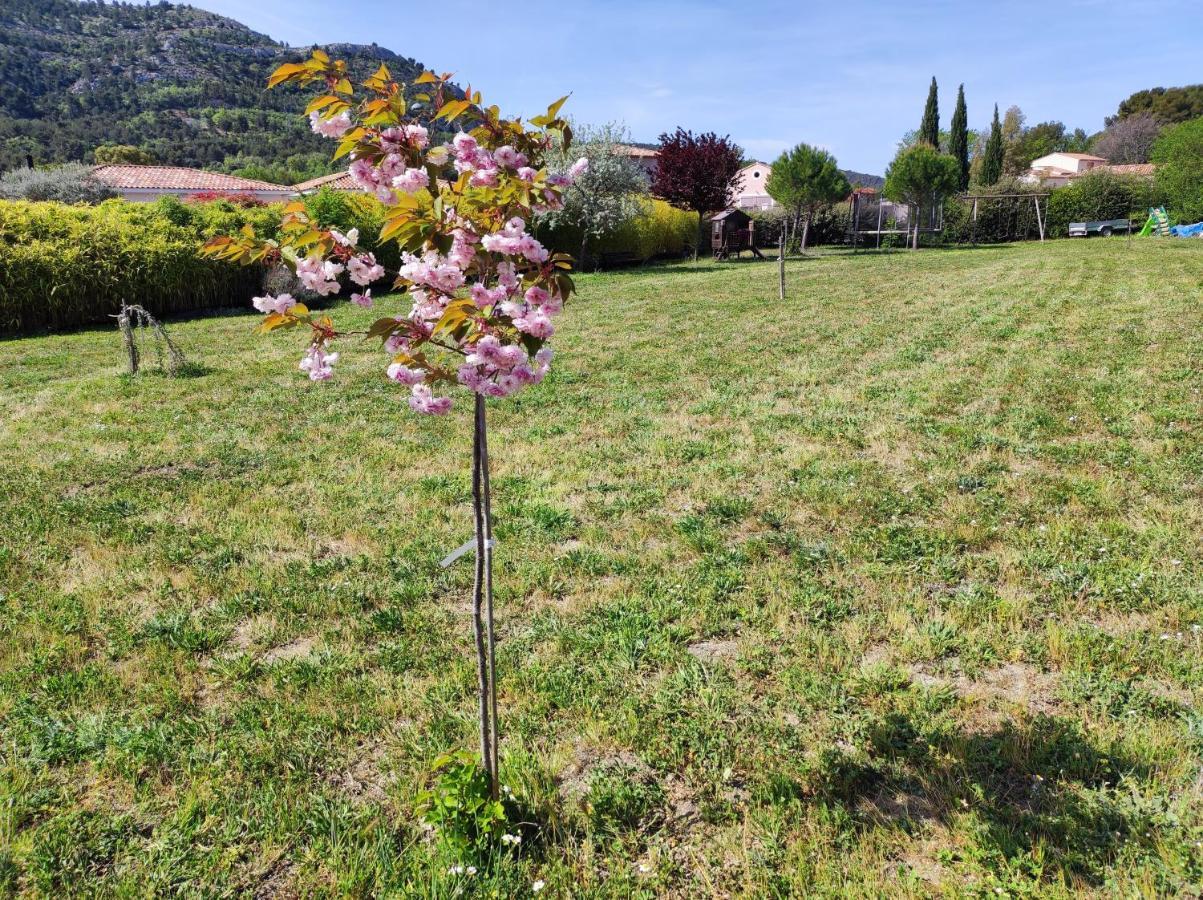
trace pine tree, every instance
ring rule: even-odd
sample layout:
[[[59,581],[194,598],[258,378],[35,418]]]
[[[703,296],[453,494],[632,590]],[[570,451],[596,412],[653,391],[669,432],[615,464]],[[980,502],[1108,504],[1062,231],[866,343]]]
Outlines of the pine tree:
[[[938,150],[939,146],[939,128],[938,89],[936,79],[933,75],[923,117],[918,136],[919,141],[926,143]]]
[[[997,183],[1002,176],[1005,151],[997,104],[995,104],[993,118],[990,135],[985,148],[985,156],[982,169],[982,184],[989,186]]]
[[[960,173],[958,188],[962,191],[968,188],[970,167],[969,158],[968,127],[967,110],[963,88],[963,84],[959,87],[956,105],[950,126],[951,132],[949,143],[949,152],[958,162]]]

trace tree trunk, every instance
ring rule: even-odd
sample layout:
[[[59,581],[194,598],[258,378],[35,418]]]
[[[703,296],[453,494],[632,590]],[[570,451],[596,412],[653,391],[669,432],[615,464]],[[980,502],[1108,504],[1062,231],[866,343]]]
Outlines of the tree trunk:
[[[579,255],[576,267],[577,271],[585,272],[588,236],[588,232],[586,230],[582,235]]]
[[[696,264],[699,257],[699,249],[704,243],[706,232],[706,224],[703,212],[698,212],[699,217],[698,236],[694,247],[693,259]]]
[[[914,208],[913,215],[914,220],[913,225],[913,237],[912,250],[917,250],[919,243],[920,210],[917,204]]]
[[[808,239],[809,231],[813,214],[812,212],[808,210],[805,216],[803,227],[801,242],[801,253],[805,255]]]
[[[779,234],[779,256],[778,265],[779,287],[779,299],[785,301],[785,255],[786,249],[785,232],[783,228]]]
[[[477,658],[480,753],[490,788],[490,794],[495,800],[498,790],[495,751],[496,743],[495,722],[492,714],[495,708],[494,665],[491,596],[491,528],[487,521],[490,502],[488,498],[485,398],[478,394],[475,398],[472,480],[472,488],[475,534],[475,567],[473,593],[473,627]],[[487,597],[488,626],[484,623]]]

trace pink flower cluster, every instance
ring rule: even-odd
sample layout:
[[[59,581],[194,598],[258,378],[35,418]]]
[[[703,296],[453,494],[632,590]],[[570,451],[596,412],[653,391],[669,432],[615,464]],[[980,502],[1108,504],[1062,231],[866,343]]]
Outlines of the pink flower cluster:
[[[325,381],[333,377],[333,364],[338,361],[339,354],[327,352],[327,342],[323,340],[314,343],[309,346],[299,365],[300,370],[308,373],[308,377],[313,381]]]
[[[552,354],[551,348],[545,347],[538,350],[532,358],[519,344],[503,344],[496,336],[489,334],[478,340],[457,371],[457,381],[474,392],[492,397],[506,397],[528,385],[540,383],[549,371]]]
[[[255,309],[266,314],[283,314],[298,303],[291,294],[284,293],[275,297],[269,296],[252,298],[252,303]]]
[[[545,379],[553,352],[542,344],[554,335],[553,317],[564,307],[548,251],[527,229],[525,214],[560,207],[562,191],[588,171],[588,159],[580,159],[564,172],[545,173],[524,153],[509,143],[489,149],[475,135],[460,131],[449,144],[430,146],[428,129],[414,122],[374,131],[368,127],[366,142],[375,146],[353,159],[348,170],[356,186],[387,204],[397,204],[400,195],[430,189],[433,173],[451,165],[471,188],[490,189],[505,185],[507,179],[535,186],[534,201],[514,212],[513,199],[494,201],[489,193],[445,194],[440,225],[452,245],[428,243],[424,252],[403,252],[398,281],[407,285],[413,306],[384,341],[384,350],[399,357],[386,370],[387,378],[410,389],[408,404],[416,412],[438,415],[451,409],[451,398],[435,396],[432,387],[453,373],[459,384],[484,397],[504,397]],[[351,280],[365,288],[385,274],[371,253],[356,253],[358,234],[332,232],[338,262],[309,257],[297,264],[298,275],[307,288],[324,294],[338,291],[338,277],[344,270]],[[467,329],[436,339],[432,334],[450,305],[466,289],[473,302]],[[427,361],[419,350],[431,339],[444,346],[453,341],[463,358],[453,371]],[[314,380],[328,379],[333,358],[320,338],[310,349],[302,366]],[[351,126],[350,119],[314,117],[314,131],[340,138]],[[481,226],[479,211],[494,203],[511,214],[502,226]],[[372,305],[371,290],[353,294],[352,301],[365,307]],[[284,302],[282,298],[262,298],[265,306]]]
[[[330,138],[341,138],[350,128],[352,124],[349,114],[345,111],[329,118],[323,118],[320,113],[316,111],[310,114],[311,129],[318,134]]]
[[[324,260],[316,255],[298,260],[296,266],[296,273],[299,279],[307,289],[322,296],[326,296],[338,293],[340,289],[339,276],[344,270],[344,266],[331,260]]]

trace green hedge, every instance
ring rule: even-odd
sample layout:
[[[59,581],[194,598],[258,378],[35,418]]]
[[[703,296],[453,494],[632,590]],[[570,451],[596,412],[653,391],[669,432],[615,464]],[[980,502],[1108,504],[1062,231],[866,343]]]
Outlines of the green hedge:
[[[184,203],[172,197],[148,205],[113,199],[92,207],[48,202],[0,201],[0,335],[109,322],[123,301],[141,304],[157,316],[245,304],[262,289],[263,271],[258,267],[243,267],[200,258],[199,247],[210,236],[233,233],[249,223],[262,237],[274,234],[280,222],[281,207],[242,207],[227,201]],[[395,268],[399,262],[395,245],[375,247],[384,217],[384,207],[372,197],[324,191],[305,199],[310,212],[324,227],[360,228],[362,245],[374,250],[385,265]]]
[[[642,209],[640,213],[613,233],[590,243],[588,252],[594,258],[604,253],[630,253],[642,261],[660,257],[679,256],[691,251],[698,235],[698,218],[696,214],[678,209],[659,199],[644,198],[640,201]],[[537,238],[552,250],[570,253],[575,257],[580,251],[581,233],[579,229],[565,226],[553,229],[543,226],[536,230]]]
[[[1077,179],[1070,185],[1054,190],[1048,202],[1048,234],[1052,237],[1067,237],[1070,222],[1093,221],[1126,218],[1131,214],[1136,227],[1143,225],[1149,208],[1164,204],[1163,194],[1152,180],[1138,177],[1118,175],[1106,172],[1092,172]]]
[[[0,333],[9,334],[106,322],[124,301],[141,304],[157,316],[245,302],[260,285],[262,272],[199,258],[200,234],[193,228],[174,224],[154,207],[112,200],[94,207],[20,201],[0,202]],[[268,219],[273,213],[261,209],[227,213],[222,227],[236,228],[252,218]]]

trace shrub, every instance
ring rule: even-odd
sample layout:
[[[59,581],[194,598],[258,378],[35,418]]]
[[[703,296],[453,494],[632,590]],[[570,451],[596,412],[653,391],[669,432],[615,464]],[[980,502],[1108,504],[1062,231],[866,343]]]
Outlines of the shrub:
[[[1153,153],[1153,160],[1160,164],[1156,178],[1158,189],[1172,216],[1181,222],[1192,223],[1203,220],[1203,118],[1197,118],[1167,129],[1156,142]]]
[[[58,167],[42,169],[17,169],[0,176],[0,199],[9,200],[54,201],[65,203],[96,203],[116,195],[113,191],[94,177],[90,167],[76,163],[69,163]]]
[[[64,328],[106,321],[126,301],[139,303],[156,316],[244,303],[258,291],[262,273],[257,267],[239,268],[200,258],[198,250],[202,232],[213,228],[262,227],[280,213],[269,210],[226,210],[193,207],[197,220],[174,221],[165,211],[174,207],[111,200],[96,207],[0,200],[0,333]]]
[[[105,321],[120,308],[122,300],[142,305],[155,316],[242,304],[263,291],[264,271],[258,267],[241,268],[200,258],[200,245],[211,236],[236,233],[248,224],[261,236],[275,234],[280,224],[282,206],[244,205],[236,195],[202,203],[166,196],[147,204],[111,199],[93,207],[67,206],[60,203],[0,202],[0,333],[66,328]],[[377,239],[385,217],[385,207],[370,196],[325,190],[304,199],[314,221],[345,232],[358,227],[361,246],[374,252],[381,263],[394,270],[401,263],[395,242],[380,247]],[[285,278],[285,289],[294,290],[293,279]]]
[[[1104,171],[1088,173],[1067,186],[1053,191],[1048,201],[1048,219],[1045,232],[1052,237],[1066,237],[1070,222],[1125,218],[1132,214],[1141,219],[1148,207],[1162,204],[1162,193],[1152,181],[1138,177],[1118,175]]]
[[[983,199],[979,201],[977,223],[972,222],[972,203],[951,196],[944,204],[944,228],[939,240],[946,244],[975,242],[979,244],[999,243],[1039,238],[1039,229],[1033,199],[1029,196],[993,200]],[[985,196],[994,195],[1043,193],[1045,189],[1022,182],[1015,178],[1005,178],[995,184],[978,192]]]
[[[640,213],[610,233],[593,242],[594,251],[599,255],[610,253],[630,253],[641,261],[657,258],[679,256],[691,251],[697,238],[698,226],[698,214],[678,209],[661,200],[644,197],[640,199]],[[554,228],[543,226],[537,236],[551,250],[575,254],[579,251],[581,239],[580,229],[566,225]]]

